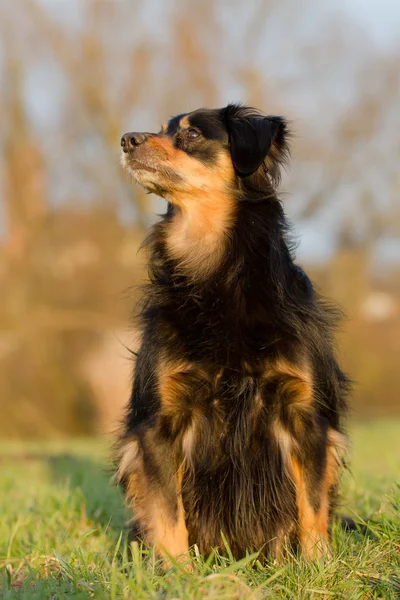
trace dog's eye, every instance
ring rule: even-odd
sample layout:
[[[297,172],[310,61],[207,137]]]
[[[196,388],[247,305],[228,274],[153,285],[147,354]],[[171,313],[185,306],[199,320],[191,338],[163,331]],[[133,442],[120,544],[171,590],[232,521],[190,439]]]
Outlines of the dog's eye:
[[[200,137],[200,133],[197,129],[193,128],[189,128],[186,133],[186,137],[191,140],[198,139],[196,138]]]

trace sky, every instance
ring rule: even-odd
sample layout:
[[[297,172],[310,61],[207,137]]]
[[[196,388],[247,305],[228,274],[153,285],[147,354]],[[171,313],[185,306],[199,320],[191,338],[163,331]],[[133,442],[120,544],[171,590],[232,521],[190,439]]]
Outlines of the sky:
[[[384,49],[390,48],[392,45],[400,46],[400,2],[397,0],[338,0],[334,3],[341,10],[344,15],[359,23],[368,33],[368,34],[377,45]]]
[[[400,48],[400,1],[390,0],[315,0],[311,3],[305,2],[308,12],[298,19],[295,39],[282,40],[285,22],[270,22],[266,28],[266,48],[253,48],[260,62],[267,60],[269,73],[275,68],[279,76],[295,83],[296,89],[292,107],[287,97],[287,105],[296,117],[300,130],[302,122],[311,122],[314,114],[318,113],[323,94],[310,94],[309,90],[316,82],[316,77],[326,82],[324,93],[330,97],[336,96],[337,106],[345,111],[351,100],[354,89],[354,56],[349,57],[348,64],[321,64],[321,73],[312,69],[307,73],[307,65],[300,70],[295,49],[299,39],[308,40],[325,35],[326,25],[332,18],[338,22],[346,36],[352,31],[361,32],[365,45],[365,54],[374,47],[381,52],[389,52],[395,48]],[[33,70],[28,74],[25,86],[31,115],[40,130],[41,123],[50,123],[55,129],[65,94],[64,81],[51,61],[46,64],[46,70]],[[323,261],[328,258],[334,250],[336,231],[334,209],[327,208],[326,214],[320,218],[301,223],[297,227],[300,243],[299,252],[304,260]],[[53,18],[70,23],[72,27],[80,27],[82,0],[39,0],[47,7]],[[144,17],[148,22],[146,30],[151,31],[155,38],[162,42],[168,34],[163,13],[168,5],[159,0],[150,0],[144,6]],[[232,38],[232,43],[240,44],[240,28],[255,4],[249,0],[242,7],[241,15],[230,10],[228,2],[221,2],[221,16],[225,19]],[[279,40],[282,50],[282,60],[268,63],[268,44],[273,44],[273,35]],[[222,102],[240,100],[240,89],[222,84],[220,88]],[[386,240],[381,251],[385,261],[392,256],[400,258],[400,249],[395,242]],[[329,128],[332,124],[327,114],[322,128],[325,135],[329,135]],[[65,186],[61,186],[67,195],[73,195]],[[146,120],[146,106],[140,118]],[[332,69],[332,76],[327,76],[326,68]],[[63,173],[55,173],[55,180]],[[299,86],[298,77],[304,78]],[[364,48],[360,48],[360,57],[364,52]],[[75,177],[70,177],[71,186]],[[289,18],[283,12],[283,19]],[[49,94],[49,80],[52,84]],[[124,3],[129,0],[117,0]],[[132,1],[132,7],[138,4]],[[136,18],[133,9],[132,18]],[[134,118],[140,119],[137,113]]]

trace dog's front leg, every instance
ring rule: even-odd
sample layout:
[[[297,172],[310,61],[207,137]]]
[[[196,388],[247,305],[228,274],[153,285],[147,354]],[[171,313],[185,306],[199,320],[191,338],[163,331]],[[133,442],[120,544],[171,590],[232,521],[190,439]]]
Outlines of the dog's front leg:
[[[165,569],[171,566],[169,556],[186,563],[185,568],[190,569],[190,564],[188,560],[188,532],[186,526],[181,490],[182,480],[182,469],[177,466],[172,446],[153,440],[154,436],[152,430],[146,430],[121,441],[117,459],[118,461],[117,478],[124,486],[127,498],[133,513],[134,529],[138,538],[143,540],[147,545],[155,548],[159,556],[163,557]]]

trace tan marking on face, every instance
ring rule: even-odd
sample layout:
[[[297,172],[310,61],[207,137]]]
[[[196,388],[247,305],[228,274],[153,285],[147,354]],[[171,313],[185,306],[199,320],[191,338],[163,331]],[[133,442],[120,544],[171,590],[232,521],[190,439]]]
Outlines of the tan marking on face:
[[[162,124],[161,128],[161,132],[162,134],[166,134],[168,130],[168,123],[163,123],[165,124]]]
[[[151,191],[161,194],[178,209],[166,230],[165,240],[167,248],[172,258],[176,260],[182,272],[194,278],[203,278],[210,274],[221,261],[234,223],[236,210],[235,183],[236,177],[229,152],[222,149],[213,165],[207,165],[180,149],[175,147],[170,136],[152,136],[135,150],[134,159],[124,154],[121,159],[123,165],[137,182]],[[139,168],[137,163],[130,167],[130,161],[136,160],[156,169],[150,172]]]
[[[214,165],[206,165],[193,156],[174,146],[172,138],[168,136],[154,136],[149,138],[145,144],[141,145],[135,155],[139,155],[141,151],[153,157],[154,166],[159,166],[161,171],[164,167],[179,175],[180,179],[171,183],[165,197],[170,201],[183,209],[188,205],[188,199],[192,196],[198,198],[205,194],[213,193],[214,189],[218,193],[224,192],[232,193],[235,174],[229,153],[221,150]]]
[[[188,532],[186,526],[181,492],[183,473],[180,467],[175,477],[176,501],[175,506],[171,506],[163,495],[161,490],[152,485],[145,473],[143,457],[139,449],[138,440],[130,439],[120,448],[118,477],[126,482],[126,494],[133,513],[133,518],[145,540],[149,546],[154,546],[158,554],[164,558],[164,568],[171,568],[171,563],[168,557],[171,556],[185,563],[185,568],[191,571],[191,566],[188,560]],[[175,513],[175,519],[170,516]]]
[[[171,223],[167,233],[166,240],[167,247],[172,257],[177,260],[182,271],[197,278],[203,278],[210,274],[220,263],[225,253],[235,219],[236,205],[232,184],[234,174],[231,159],[222,151],[214,168],[207,167],[198,161],[187,156],[181,160],[178,172],[185,173],[187,184],[182,192],[173,195],[172,202],[179,207],[179,211]]]
[[[162,166],[164,162],[172,162],[176,159],[176,155],[181,151],[174,147],[171,138],[167,136],[151,136],[144,144],[139,147],[142,148],[147,152],[153,151],[151,152],[157,161]]]
[[[187,115],[186,115],[182,117],[179,122],[179,127],[183,129],[191,126],[189,119]]]

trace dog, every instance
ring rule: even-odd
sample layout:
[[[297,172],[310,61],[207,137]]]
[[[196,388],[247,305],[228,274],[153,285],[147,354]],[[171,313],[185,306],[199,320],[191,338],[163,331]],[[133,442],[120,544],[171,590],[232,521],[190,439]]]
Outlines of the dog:
[[[133,389],[117,448],[116,474],[133,512],[133,537],[155,548],[160,557],[183,560],[194,543],[205,556],[215,548],[226,552],[226,543],[236,559],[253,550],[276,559],[297,548],[306,558],[320,557],[329,551],[329,532],[347,438],[343,430],[349,384],[335,357],[332,339],[339,311],[319,297],[306,273],[294,263],[288,223],[277,193],[282,168],[288,162],[290,132],[285,118],[265,115],[251,107],[231,104],[221,109],[201,109],[171,118],[158,133],[127,133],[121,138],[123,168],[146,190],[166,199],[168,208],[147,239],[149,258],[149,283],[145,286],[140,313],[142,338],[136,361]]]

